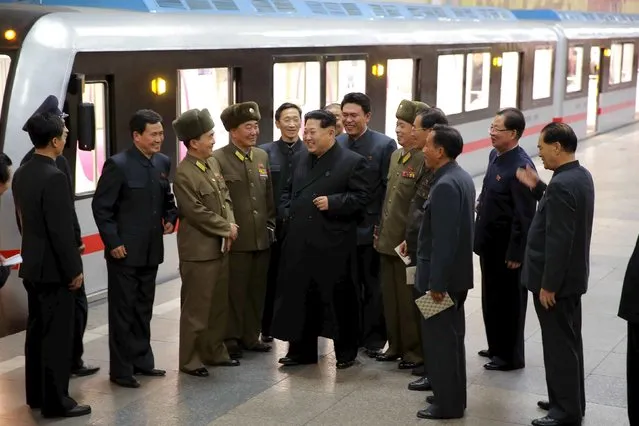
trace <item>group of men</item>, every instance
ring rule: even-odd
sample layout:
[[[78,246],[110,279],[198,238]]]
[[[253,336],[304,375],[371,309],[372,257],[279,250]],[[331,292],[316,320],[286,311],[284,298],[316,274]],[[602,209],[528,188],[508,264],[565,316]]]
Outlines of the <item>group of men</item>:
[[[369,128],[371,102],[364,93],[349,93],[335,111],[333,105],[304,114],[295,104],[285,103],[274,113],[281,140],[257,147],[260,113],[255,102],[234,103],[220,114],[231,143],[214,151],[214,122],[208,110],[187,110],[172,123],[176,136],[189,150],[176,169],[173,191],[169,183],[171,160],[159,152],[164,138],[163,118],[149,109],[136,112],[129,124],[134,146],[107,159],[93,199],[93,214],[104,244],[108,274],[110,381],[125,387],[140,387],[135,375],[164,376],[166,371],[156,369],[149,335],[158,265],[163,261],[163,236],[176,230],[182,282],[179,369],[197,377],[209,376],[205,365],[238,366],[244,351],[268,352],[273,337],[290,342],[288,353],[278,361],[285,366],[318,362],[317,336],[334,339],[338,369],[353,366],[360,348],[379,361],[399,361],[398,367],[421,375],[408,389],[433,391],[419,417],[435,419],[462,418],[466,407],[465,325],[464,302],[473,284],[473,251],[481,257],[482,296],[488,348],[479,354],[490,358],[485,369],[506,371],[524,367],[523,328],[528,290],[532,292],[542,331],[549,399],[538,404],[549,413],[532,424],[548,426],[579,423],[585,411],[580,298],[587,288],[594,191],[591,175],[574,158],[578,140],[569,125],[552,122],[542,130],[537,147],[545,167],[555,172],[548,186],[540,181],[527,154],[518,144],[526,125],[521,111],[510,107],[497,113],[489,133],[494,147],[477,204],[473,180],[455,160],[463,152],[463,139],[441,110],[416,101],[402,100],[396,113],[398,150],[394,140]],[[14,175],[13,187],[17,216],[23,235],[21,276],[29,295],[29,327],[27,333],[27,402],[48,417],[88,415],[90,407],[77,404],[68,394],[69,374],[92,374],[98,369],[84,365],[73,341],[81,340],[86,314],[79,232],[68,170],[58,163],[68,135],[56,98],[50,97],[25,125],[35,149]],[[448,299],[453,306],[425,320],[414,301],[426,294],[436,304]]]

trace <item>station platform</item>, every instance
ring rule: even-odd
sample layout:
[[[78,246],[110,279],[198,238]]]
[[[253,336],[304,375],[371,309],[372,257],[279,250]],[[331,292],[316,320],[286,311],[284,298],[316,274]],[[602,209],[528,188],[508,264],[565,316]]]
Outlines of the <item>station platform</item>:
[[[432,421],[417,419],[416,411],[425,407],[425,396],[432,393],[407,391],[407,384],[415,378],[409,371],[397,370],[396,363],[378,362],[360,353],[357,365],[346,370],[336,371],[332,342],[322,341],[321,347],[325,354],[318,365],[281,368],[277,360],[286,353],[287,343],[274,341],[274,350],[269,354],[246,353],[239,367],[210,367],[210,378],[195,378],[178,372],[179,279],[158,286],[152,328],[152,341],[157,367],[168,370],[165,378],[140,378],[142,388],[126,389],[111,384],[108,379],[107,303],[91,305],[85,341],[85,362],[102,366],[96,376],[71,379],[70,394],[81,403],[91,404],[93,411],[90,417],[45,421],[38,411],[31,411],[24,400],[24,332],[0,339],[0,425],[25,426],[38,424],[75,425],[149,425],[153,426],[258,425],[415,425],[438,424],[485,426],[527,425],[535,418],[546,415],[536,405],[537,400],[547,399],[539,324],[530,299],[526,327],[526,369],[510,372],[485,371],[482,366],[487,361],[476,354],[486,346],[481,309],[481,279],[479,265],[476,261],[475,285],[466,303],[466,341],[468,381],[468,408],[464,419],[452,421]],[[592,173],[596,186],[596,209],[591,251],[590,287],[583,299],[583,329],[587,406],[583,425],[595,426],[608,425],[627,426],[625,373],[626,323],[616,316],[623,276],[639,230],[639,158],[639,128],[638,124],[580,142],[578,158]],[[535,163],[543,179],[548,182],[551,175],[536,158]],[[475,178],[479,194],[482,177]]]

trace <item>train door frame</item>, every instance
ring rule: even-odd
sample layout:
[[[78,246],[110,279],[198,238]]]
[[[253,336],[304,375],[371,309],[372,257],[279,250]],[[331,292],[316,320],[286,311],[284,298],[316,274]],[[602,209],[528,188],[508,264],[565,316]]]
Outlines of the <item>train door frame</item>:
[[[588,69],[587,108],[587,126],[586,135],[591,136],[599,132],[600,99],[603,79],[603,63],[609,63],[603,60],[605,50],[610,47],[610,43],[606,41],[603,40],[599,41],[594,41],[589,44],[590,49],[588,52]],[[593,63],[593,51],[599,52],[595,67],[595,72],[590,71]],[[597,79],[594,83],[591,81],[593,76]]]

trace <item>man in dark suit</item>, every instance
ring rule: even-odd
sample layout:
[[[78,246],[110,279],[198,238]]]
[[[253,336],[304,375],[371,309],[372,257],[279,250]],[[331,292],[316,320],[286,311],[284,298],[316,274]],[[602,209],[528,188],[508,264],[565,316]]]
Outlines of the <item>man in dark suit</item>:
[[[273,190],[274,205],[276,210],[280,203],[281,195],[292,170],[292,159],[294,154],[300,151],[306,152],[306,148],[299,136],[301,125],[302,111],[299,106],[287,102],[279,106],[275,113],[275,123],[281,134],[281,139],[259,146],[268,153],[271,170],[271,175]],[[271,248],[267,287],[262,318],[261,340],[268,343],[273,340],[271,334],[271,327],[276,290],[276,286],[282,243],[285,238],[283,219],[279,214],[276,218],[276,238]]]
[[[363,93],[355,92],[346,95],[341,102],[343,123],[346,133],[338,136],[336,141],[344,148],[349,149],[363,156],[369,169],[371,193],[363,221],[359,224],[357,243],[358,279],[362,293],[362,305],[361,314],[362,326],[361,343],[370,357],[377,357],[386,343],[387,337],[381,288],[379,277],[380,269],[380,257],[373,245],[375,228],[379,225],[381,212],[387,184],[390,159],[398,144],[391,138],[367,127],[371,117],[371,99]]]
[[[583,348],[581,333],[581,297],[587,290],[589,271],[589,257],[594,207],[594,186],[591,174],[574,158],[578,140],[571,127],[563,123],[549,123],[541,132],[538,144],[539,154],[545,168],[554,171],[552,179],[546,187],[531,167],[518,170],[517,176],[540,199],[538,207],[529,231],[521,277],[522,284],[533,294],[535,308],[541,327],[547,385],[549,392],[549,401],[539,401],[538,406],[549,410],[548,415],[531,423],[536,426],[553,426],[580,423],[585,411]]]
[[[94,218],[105,246],[108,276],[110,380],[120,386],[136,388],[141,385],[132,375],[165,376],[165,371],[154,368],[154,357],[150,342],[150,327],[158,266],[164,259],[163,234],[172,234],[177,218],[177,210],[168,178],[171,164],[167,156],[159,152],[164,136],[162,117],[152,110],[140,110],[135,113],[129,124],[134,146],[107,159],[95,192],[92,204]]]
[[[43,417],[75,417],[90,414],[90,406],[80,405],[69,396],[68,390],[73,342],[73,330],[75,299],[73,292],[79,290],[83,280],[83,264],[73,233],[73,213],[72,198],[66,175],[55,166],[55,158],[61,155],[66,142],[67,132],[63,119],[57,114],[46,113],[33,115],[25,126],[36,149],[34,156],[15,172],[12,189],[19,222],[23,231],[21,252],[23,260],[19,273],[28,292],[29,317],[25,347],[25,375],[27,403],[32,408],[41,408]]]
[[[626,374],[627,382],[627,408],[630,425],[639,424],[639,239],[638,239],[628,264],[624,280],[619,309],[618,316],[627,321],[627,370]]]
[[[11,168],[12,164],[12,161],[9,156],[4,153],[0,153],[0,196],[4,194],[11,186],[11,180],[12,172]],[[2,266],[2,262],[4,262],[4,257],[0,254],[0,289],[5,285],[10,275],[11,270],[11,266]]]
[[[525,364],[524,347],[524,331],[528,293],[520,283],[520,274],[528,230],[535,212],[536,201],[531,191],[516,178],[516,171],[527,166],[534,168],[533,162],[523,148],[518,145],[525,128],[525,118],[517,108],[507,108],[498,112],[490,128],[490,137],[494,148],[489,155],[489,163],[478,202],[475,229],[474,252],[479,255],[482,274],[482,309],[488,345],[488,350],[481,350],[478,354],[492,359],[483,366],[488,370],[508,371],[523,368]]]
[[[469,289],[473,288],[473,233],[475,190],[473,181],[469,174],[459,166],[455,160],[463,150],[463,140],[457,129],[444,125],[435,125],[429,135],[423,150],[426,166],[434,171],[433,181],[428,198],[424,205],[424,213],[418,239],[417,266],[415,281],[416,290],[423,294],[428,293],[435,303],[441,303],[447,293],[455,305],[421,322],[426,343],[424,347],[425,365],[434,394],[429,407],[418,412],[417,417],[429,419],[446,419],[463,417],[466,406],[466,371],[464,338],[465,334],[465,319],[464,304]]]
[[[75,299],[75,310],[73,332],[73,346],[71,370],[71,374],[75,376],[86,376],[94,374],[98,372],[101,367],[85,364],[82,358],[84,352],[83,339],[88,317],[88,302],[85,287],[83,282],[80,288],[73,292]],[[85,248],[82,238],[81,230],[75,208],[73,193],[73,182],[72,175],[69,164],[64,155],[60,155],[55,160],[56,165],[60,171],[64,173],[67,178],[73,208],[73,218],[74,236],[81,255],[84,252]],[[68,116],[60,110],[58,100],[55,96],[49,95],[36,111],[34,114],[40,113],[50,113],[58,116],[63,119]],[[21,166],[32,158],[35,151],[35,146],[25,155],[20,164]],[[26,122],[22,131],[27,131]],[[19,231],[21,231],[19,220],[18,222]]]
[[[309,152],[295,154],[293,162],[293,173],[283,193],[281,206],[282,216],[286,218],[287,234],[283,246],[273,324],[273,337],[290,342],[287,355],[278,361],[285,366],[316,363],[318,359],[317,337],[322,336],[334,340],[338,369],[348,368],[355,363],[358,347],[357,343],[359,318],[357,308],[358,288],[355,281],[357,226],[368,200],[368,172],[365,159],[335,143],[335,116],[327,111],[316,110],[305,114],[304,140]]]

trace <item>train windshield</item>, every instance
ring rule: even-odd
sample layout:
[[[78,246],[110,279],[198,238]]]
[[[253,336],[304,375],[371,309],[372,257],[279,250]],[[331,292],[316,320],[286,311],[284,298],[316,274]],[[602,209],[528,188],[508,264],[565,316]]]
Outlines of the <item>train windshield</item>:
[[[7,84],[8,80],[10,66],[11,62],[11,58],[7,55],[1,54],[0,52],[0,121],[2,118],[2,105]]]

